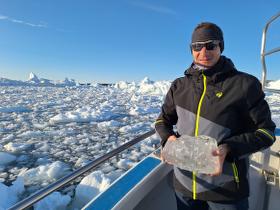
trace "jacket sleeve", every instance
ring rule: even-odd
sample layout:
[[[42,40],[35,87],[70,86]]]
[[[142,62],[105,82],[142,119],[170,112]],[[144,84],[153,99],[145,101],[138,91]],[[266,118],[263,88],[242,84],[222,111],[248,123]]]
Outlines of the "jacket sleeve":
[[[174,82],[173,82],[165,98],[163,106],[162,104],[161,112],[155,123],[155,127],[156,131],[159,135],[161,138],[161,145],[164,146],[169,136],[174,135],[176,135],[173,129],[173,124],[174,126],[177,122],[178,116],[177,118],[176,108],[174,102],[174,90],[175,88]]]
[[[275,141],[275,137],[274,133],[275,129],[275,125],[271,118],[271,113],[268,105],[264,98],[265,96],[260,83],[257,79],[253,79],[245,86],[249,87],[245,91],[247,96],[246,99],[247,107],[246,107],[248,114],[248,116],[252,121],[254,125],[255,129],[249,131],[229,138],[222,141],[221,144],[226,143],[229,147],[230,151],[228,155],[230,159],[239,159],[245,156],[247,156],[253,153],[267,148],[272,145]]]

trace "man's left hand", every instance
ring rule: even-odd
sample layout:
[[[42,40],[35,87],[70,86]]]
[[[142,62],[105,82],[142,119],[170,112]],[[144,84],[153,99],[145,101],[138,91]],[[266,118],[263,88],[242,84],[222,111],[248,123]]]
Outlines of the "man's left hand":
[[[225,144],[223,144],[218,146],[218,149],[214,150],[212,154],[214,155],[212,156],[218,156],[218,167],[217,167],[215,172],[212,174],[209,175],[212,176],[217,176],[221,174],[222,173],[223,165],[225,159],[228,152],[229,152],[229,147]]]

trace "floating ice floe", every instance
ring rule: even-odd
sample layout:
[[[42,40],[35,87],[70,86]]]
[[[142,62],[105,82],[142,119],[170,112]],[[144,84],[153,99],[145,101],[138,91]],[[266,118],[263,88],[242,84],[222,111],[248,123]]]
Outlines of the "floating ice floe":
[[[18,202],[19,197],[24,191],[24,187],[23,180],[20,178],[17,179],[17,180],[13,182],[12,186],[9,187],[1,183],[0,184],[0,209],[2,210],[7,209],[13,205],[17,202]]]
[[[33,145],[31,144],[17,143],[11,142],[5,145],[4,146],[4,147],[7,151],[14,152],[26,151],[27,150]]]
[[[0,152],[0,167],[2,164],[2,166],[10,163],[16,160],[17,157],[8,153],[4,152]]]
[[[143,108],[139,107],[132,107],[129,112],[130,115],[136,115],[134,116],[142,115],[146,115],[155,113],[159,113],[160,112],[160,108],[146,107]]]
[[[158,81],[156,82],[152,81],[147,77],[144,78],[144,79],[137,84],[138,83],[133,82],[131,83],[122,81],[118,82],[114,85],[115,88],[124,90],[130,92],[136,92],[140,94],[162,95],[165,95],[167,92],[171,84],[171,82],[169,81]]]
[[[65,112],[67,113],[61,113],[51,118],[50,118],[49,122],[52,124],[61,123],[80,122],[102,121],[111,120],[119,116],[119,115],[112,112],[108,110],[104,109],[103,110],[91,108],[92,109],[84,110],[79,109],[75,111]]]
[[[23,177],[25,185],[29,185],[40,184],[44,185],[52,182],[55,181],[68,173],[70,169],[68,165],[59,161],[57,161],[50,164],[42,165],[41,165],[35,168],[20,172],[19,177]]]
[[[89,160],[85,158],[82,157],[80,158],[76,161],[75,166],[76,167],[78,168],[83,166],[87,164],[88,162],[89,164]]]
[[[22,138],[29,138],[36,137],[40,137],[46,134],[43,133],[45,132],[39,131],[28,131],[24,132],[18,135],[17,137]]]
[[[33,123],[34,128],[41,129],[43,129],[47,127],[48,125],[48,123],[41,124],[37,123]]]
[[[10,113],[14,112],[16,113],[27,112],[31,112],[32,110],[27,107],[23,106],[16,106],[14,107],[0,107],[0,114],[1,112],[4,113]]]
[[[267,84],[267,87],[271,89],[279,89],[280,91],[280,80],[275,80],[277,81],[272,81]]]
[[[84,178],[83,179],[77,187],[76,190],[76,194],[74,200],[74,204],[73,204],[75,208],[80,208],[90,201],[92,199],[101,192],[108,188],[111,183],[111,180],[104,174],[100,171],[95,171],[89,175]]]
[[[135,82],[129,83],[130,82],[121,81],[117,82],[114,86],[114,88],[121,89],[129,89],[130,91],[134,91],[136,89],[136,85]]]
[[[115,120],[109,120],[111,121],[107,121],[101,122],[97,124],[98,128],[103,129],[109,129],[116,128],[121,126],[121,123]]]
[[[122,169],[127,170],[134,166],[135,165],[131,160],[127,159],[121,159],[116,163],[118,164],[116,164],[118,168]]]
[[[49,195],[34,205],[34,209],[37,210],[41,210],[45,209],[50,210],[62,210],[67,209],[67,205],[70,203],[71,199],[72,198],[68,195],[63,195],[59,192],[54,192]]]
[[[140,82],[139,87],[137,90],[139,93],[144,94],[161,95],[162,95],[166,94],[169,88],[171,83],[168,81],[162,81],[154,82],[150,80],[146,77]]]
[[[120,128],[119,131],[123,133],[131,133],[136,132],[142,129],[145,125],[143,123],[139,123],[137,124],[131,125],[127,125]]]

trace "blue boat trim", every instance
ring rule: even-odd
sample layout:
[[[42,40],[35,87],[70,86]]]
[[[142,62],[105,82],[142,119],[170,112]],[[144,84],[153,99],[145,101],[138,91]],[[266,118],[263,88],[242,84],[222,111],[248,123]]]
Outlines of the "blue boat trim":
[[[276,128],[275,130],[275,134],[276,136],[280,136],[280,128]]]
[[[158,165],[162,162],[158,159],[152,157],[148,157],[145,159],[129,171],[122,177],[111,186],[98,197],[97,199],[93,200],[91,204],[84,209],[88,210],[108,210],[113,208],[130,190],[134,187],[149,173]]]

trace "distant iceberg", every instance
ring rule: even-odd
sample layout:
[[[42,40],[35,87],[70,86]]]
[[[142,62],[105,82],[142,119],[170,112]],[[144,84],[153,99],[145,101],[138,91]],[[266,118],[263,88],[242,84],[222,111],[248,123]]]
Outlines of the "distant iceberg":
[[[74,79],[70,79],[66,78],[63,80],[59,81],[55,81],[43,78],[39,78],[37,75],[32,72],[31,72],[27,81],[21,81],[8,79],[4,78],[0,78],[0,86],[50,86],[59,87],[72,86],[76,86],[78,85],[75,81]]]
[[[29,78],[27,82],[28,82],[36,84],[40,83],[40,81],[38,77],[32,72],[29,74]]]
[[[25,85],[25,82],[22,81],[12,80],[4,78],[0,78],[0,86],[18,86]]]
[[[148,78],[149,77],[143,77],[145,78],[138,83],[134,82],[128,83],[130,82],[120,81],[118,82],[113,86],[118,89],[126,90],[129,92],[135,92],[135,91],[139,94],[146,94],[161,95],[165,95],[170,87],[171,83],[171,81],[153,81]]]

